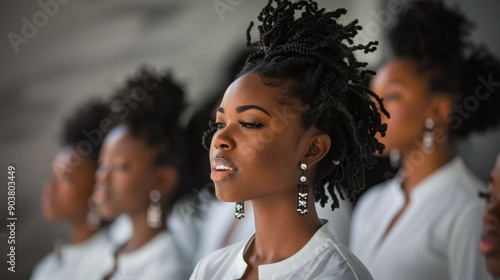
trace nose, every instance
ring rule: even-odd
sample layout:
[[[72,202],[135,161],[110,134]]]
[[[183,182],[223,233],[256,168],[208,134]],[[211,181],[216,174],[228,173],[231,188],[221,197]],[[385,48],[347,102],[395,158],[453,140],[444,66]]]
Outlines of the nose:
[[[236,145],[236,142],[235,142],[233,133],[230,126],[227,126],[221,130],[218,130],[215,134],[212,139],[212,143],[215,148],[223,150],[227,150],[234,149]]]
[[[96,183],[100,183],[99,182],[103,183],[107,182],[108,179],[109,181],[110,173],[109,169],[106,165],[102,164],[96,169],[95,176]]]
[[[483,218],[483,222],[485,225],[496,226],[496,227],[500,226],[500,201],[496,201],[489,205],[488,205],[485,211]]]

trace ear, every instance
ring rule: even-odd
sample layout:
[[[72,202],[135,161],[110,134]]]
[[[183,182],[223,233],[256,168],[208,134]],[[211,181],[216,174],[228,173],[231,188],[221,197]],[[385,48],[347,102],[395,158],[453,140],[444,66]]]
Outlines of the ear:
[[[177,169],[171,166],[162,166],[157,168],[155,181],[154,185],[154,189],[156,189],[161,193],[162,197],[169,196],[174,192],[177,186],[178,180],[178,174]]]
[[[437,94],[431,98],[431,101],[428,112],[428,117],[433,119],[436,123],[441,123],[446,121],[446,118],[449,113],[452,109],[452,101],[447,95],[443,94]]]
[[[302,158],[309,166],[312,166],[318,162],[329,152],[331,144],[331,140],[329,135],[325,133],[319,133],[312,136],[312,138],[309,144],[305,153]]]

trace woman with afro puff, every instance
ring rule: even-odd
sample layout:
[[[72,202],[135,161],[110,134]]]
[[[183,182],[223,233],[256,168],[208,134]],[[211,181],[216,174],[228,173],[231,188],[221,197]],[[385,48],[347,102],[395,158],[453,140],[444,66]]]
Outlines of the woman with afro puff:
[[[500,63],[483,47],[477,47],[466,40],[472,25],[458,10],[447,8],[442,1],[412,1],[409,7],[400,14],[398,22],[390,33],[390,40],[395,56],[381,68],[370,86],[382,99],[392,118],[385,120],[388,126],[386,138],[380,140],[386,147],[386,154],[397,152],[400,156],[402,166],[396,177],[369,190],[360,200],[355,208],[351,230],[350,248],[366,265],[375,279],[393,280],[400,279],[456,279],[473,280],[490,279],[486,271],[484,258],[479,252],[481,221],[484,205],[478,198],[478,191],[485,190],[485,185],[468,170],[462,158],[453,151],[453,140],[467,136],[474,131],[483,131],[498,124],[500,119],[500,97],[497,89],[484,87],[480,79],[500,80]]]

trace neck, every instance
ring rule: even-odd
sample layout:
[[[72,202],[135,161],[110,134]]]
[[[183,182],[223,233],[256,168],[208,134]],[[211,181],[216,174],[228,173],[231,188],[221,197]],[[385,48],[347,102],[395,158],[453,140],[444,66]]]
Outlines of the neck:
[[[412,190],[422,181],[452,159],[452,154],[447,142],[443,143],[435,143],[435,150],[428,154],[421,149],[415,149],[402,153],[402,168],[404,172],[404,190],[408,199]]]
[[[86,221],[86,217],[81,219],[76,220],[78,221],[73,221],[71,228],[71,243],[76,244],[84,242],[88,240],[98,229],[94,230],[89,227]]]
[[[119,251],[119,253],[124,253],[134,251],[138,249],[144,245],[152,239],[158,234],[167,229],[165,223],[165,217],[166,216],[162,215],[162,224],[160,228],[150,228],[147,224],[147,210],[139,213],[133,214],[129,214],[132,223],[133,229],[133,235],[129,240]]]
[[[255,218],[255,225],[256,229],[255,240],[251,247],[251,262],[259,264],[272,263],[284,260],[292,256],[301,249],[302,249],[321,226],[321,223],[316,212],[313,193],[310,187],[309,193],[308,206],[308,215],[300,216],[296,210],[297,206],[297,193],[293,192],[287,197],[283,197],[282,193],[279,197],[269,197],[252,200]]]

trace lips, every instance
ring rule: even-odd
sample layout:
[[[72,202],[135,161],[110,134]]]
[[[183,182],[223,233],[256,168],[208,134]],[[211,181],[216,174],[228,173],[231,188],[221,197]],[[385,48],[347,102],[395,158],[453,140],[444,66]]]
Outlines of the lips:
[[[230,175],[231,176],[235,174],[238,170],[230,161],[221,157],[216,157],[212,160],[211,165],[211,179],[215,182],[222,181],[228,179]]]
[[[500,251],[499,244],[499,240],[495,235],[490,232],[484,232],[482,236],[480,248],[481,253],[486,254],[484,255],[491,254],[496,252],[499,253]]]

